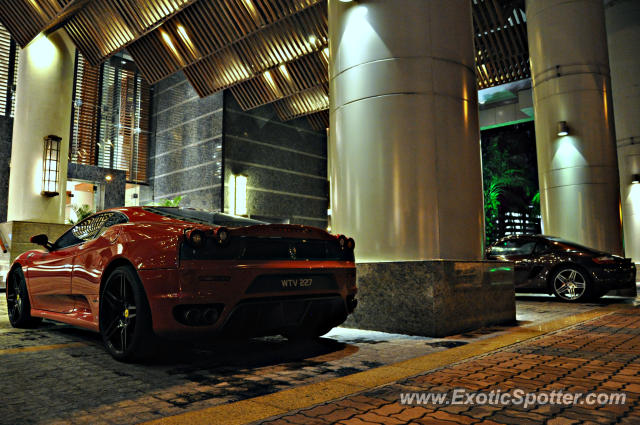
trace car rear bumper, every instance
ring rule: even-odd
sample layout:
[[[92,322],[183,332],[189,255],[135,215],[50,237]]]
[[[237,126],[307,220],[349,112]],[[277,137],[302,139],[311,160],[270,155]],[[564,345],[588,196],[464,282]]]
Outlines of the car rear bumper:
[[[174,338],[186,338],[208,334],[222,334],[226,336],[256,336],[280,334],[297,327],[333,327],[342,323],[355,306],[355,267],[353,263],[337,262],[314,264],[310,262],[235,264],[223,261],[213,262],[192,261],[181,265],[178,270],[139,270],[151,308],[154,332],[159,335]],[[196,319],[186,316],[192,313]]]
[[[620,268],[605,268],[598,270],[594,270],[592,273],[595,279],[597,285],[604,289],[610,290],[617,289],[635,288],[636,284],[636,269],[633,263],[630,267]]]
[[[344,299],[338,295],[332,296],[311,297],[307,296],[286,297],[278,299],[266,299],[246,300],[238,304],[227,317],[221,328],[221,333],[228,337],[249,336],[259,336],[279,334],[288,330],[294,330],[298,328],[314,329],[335,327],[344,322],[348,314],[347,306]]]

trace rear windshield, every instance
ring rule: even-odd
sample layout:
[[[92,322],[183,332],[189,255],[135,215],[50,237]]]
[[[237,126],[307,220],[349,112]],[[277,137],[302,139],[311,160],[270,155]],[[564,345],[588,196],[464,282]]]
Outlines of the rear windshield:
[[[145,207],[145,210],[163,216],[185,221],[211,225],[230,227],[238,227],[263,224],[267,224],[266,222],[240,217],[230,215],[221,213],[189,208],[173,207],[157,207]]]

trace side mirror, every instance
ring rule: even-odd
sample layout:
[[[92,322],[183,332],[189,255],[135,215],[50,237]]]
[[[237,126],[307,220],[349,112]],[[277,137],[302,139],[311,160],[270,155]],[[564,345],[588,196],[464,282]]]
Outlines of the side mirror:
[[[52,247],[53,246],[49,243],[48,238],[46,234],[41,234],[33,236],[30,238],[30,242],[44,247],[48,250],[50,251]]]

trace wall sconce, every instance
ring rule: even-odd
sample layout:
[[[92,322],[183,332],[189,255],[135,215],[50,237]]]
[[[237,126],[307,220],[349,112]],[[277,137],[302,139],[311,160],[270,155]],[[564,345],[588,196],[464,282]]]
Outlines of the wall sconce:
[[[631,179],[631,183],[634,184],[639,184],[640,182],[640,174],[633,174]]]
[[[557,124],[557,135],[561,137],[563,136],[567,136],[569,133],[569,129],[568,125],[566,121],[559,121]]]
[[[235,175],[231,175],[229,190],[230,196],[230,210],[231,214],[240,216],[247,215],[247,176],[243,175]]]
[[[59,170],[61,137],[54,135],[49,135],[44,138],[43,169],[43,178],[41,195],[48,197],[59,196]]]

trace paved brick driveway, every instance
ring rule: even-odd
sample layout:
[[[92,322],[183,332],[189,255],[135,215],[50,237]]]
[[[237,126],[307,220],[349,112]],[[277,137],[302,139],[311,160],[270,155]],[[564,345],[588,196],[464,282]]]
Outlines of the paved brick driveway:
[[[468,424],[492,425],[497,424],[640,424],[640,309],[635,308],[612,313],[584,323],[445,368],[427,373],[356,395],[289,414],[261,423],[276,424],[397,424],[408,423],[441,425]],[[621,405],[579,404],[566,406],[536,405],[527,408],[511,405],[454,405],[450,404],[404,405],[400,403],[400,395],[415,392],[451,393],[454,389],[464,389],[469,392],[503,393],[519,389],[532,393],[551,392],[606,393],[621,392],[626,394],[626,403]]]
[[[431,353],[442,353],[511,332],[513,327],[493,327],[440,339],[414,337],[345,329],[336,329],[318,342],[293,344],[279,337],[220,344],[175,344],[151,363],[134,365],[118,363],[106,354],[97,335],[68,326],[49,322],[35,330],[20,330],[11,328],[7,320],[4,294],[0,294],[0,424],[70,423],[75,424],[129,424],[176,416],[179,424],[182,415],[218,406],[234,407],[235,403],[346,377]],[[611,299],[601,304],[568,305],[542,297],[521,297],[518,302],[519,326],[534,328],[540,323],[574,314],[584,313],[619,301]],[[368,410],[384,405],[389,409],[400,409],[387,418],[419,411],[397,404],[397,389],[388,394]],[[314,413],[308,411],[279,421],[300,420],[309,422]],[[315,409],[327,409],[342,415],[339,402]],[[349,416],[366,413],[362,402]],[[443,414],[448,411],[434,406],[434,413]],[[326,423],[329,417],[318,419]]]

